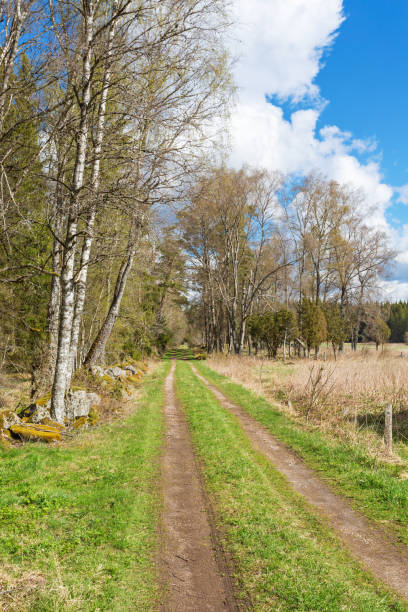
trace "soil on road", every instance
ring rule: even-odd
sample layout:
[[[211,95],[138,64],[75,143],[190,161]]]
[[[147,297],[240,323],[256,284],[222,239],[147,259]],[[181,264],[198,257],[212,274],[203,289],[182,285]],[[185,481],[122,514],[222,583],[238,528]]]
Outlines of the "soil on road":
[[[165,384],[166,399],[165,404],[166,439],[162,462],[162,482],[164,503],[162,522],[163,534],[161,556],[162,577],[165,587],[163,610],[167,612],[221,612],[238,610],[233,594],[227,566],[223,553],[218,544],[207,499],[200,480],[199,468],[193,450],[187,424],[183,413],[177,403],[174,390],[174,362]]]

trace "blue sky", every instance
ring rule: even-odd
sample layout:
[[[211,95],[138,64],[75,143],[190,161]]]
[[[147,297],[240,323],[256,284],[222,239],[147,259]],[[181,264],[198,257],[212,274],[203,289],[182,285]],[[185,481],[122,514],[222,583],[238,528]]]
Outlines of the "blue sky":
[[[400,186],[408,183],[408,119],[407,111],[408,85],[408,0],[347,0],[344,4],[345,20],[333,47],[325,59],[325,65],[316,78],[322,94],[329,102],[320,117],[318,125],[335,123],[342,129],[351,131],[356,137],[364,139],[375,139],[378,145],[378,153],[385,181],[394,186]],[[389,212],[388,219],[392,216],[401,221],[408,222],[408,206],[399,203]]]
[[[408,0],[250,0],[233,0],[237,22],[236,34],[232,43],[232,51],[239,59],[234,72],[239,91],[239,101],[231,116],[232,138],[231,162],[237,166],[243,163],[287,173],[317,172],[363,193],[368,223],[385,232],[398,254],[393,277],[383,284],[381,297],[388,299],[408,299],[408,116],[407,108],[408,80],[408,46],[406,42],[408,27]]]

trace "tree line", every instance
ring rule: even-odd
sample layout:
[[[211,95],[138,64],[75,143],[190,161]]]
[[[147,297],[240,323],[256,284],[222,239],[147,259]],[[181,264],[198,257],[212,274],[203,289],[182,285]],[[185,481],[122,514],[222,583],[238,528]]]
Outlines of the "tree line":
[[[227,349],[230,353],[241,354],[247,342],[249,350],[262,343],[273,357],[279,347],[295,342],[298,352],[309,352],[313,346],[317,353],[320,342],[329,341],[335,352],[343,350],[344,342],[350,341],[354,350],[362,337],[372,340],[378,345],[388,340],[390,331],[387,325],[389,309],[375,301],[381,281],[395,256],[384,233],[366,224],[367,210],[363,194],[314,174],[301,178],[247,168],[237,170],[221,167],[213,170],[192,186],[187,205],[180,215],[181,230],[188,261],[192,292],[195,297],[192,309],[198,330],[202,330],[202,341],[208,352]]]

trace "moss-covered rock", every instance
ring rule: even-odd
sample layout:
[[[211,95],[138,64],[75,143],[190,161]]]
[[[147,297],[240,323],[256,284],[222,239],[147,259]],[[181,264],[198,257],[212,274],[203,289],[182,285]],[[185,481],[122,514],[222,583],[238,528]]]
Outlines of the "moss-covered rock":
[[[101,398],[95,393],[86,391],[86,390],[77,388],[69,391],[66,407],[68,420],[73,421],[79,417],[88,417],[91,406],[99,404]]]
[[[65,430],[65,426],[55,421],[50,418],[45,418],[42,422],[41,424],[57,429],[60,431],[64,431]]]
[[[21,419],[29,419],[31,416],[35,411],[37,407],[35,403],[32,403],[32,404],[19,410],[18,415]]]
[[[14,411],[6,409],[8,410],[4,410],[0,411],[0,429],[4,429],[5,430],[9,429],[12,425],[15,425],[20,424],[21,420],[17,414]]]
[[[13,440],[11,432],[7,429],[0,429],[0,437],[5,440],[7,441],[11,441]]]
[[[18,415],[21,418],[27,418],[31,421],[36,423],[40,423],[43,419],[49,417],[50,415],[49,413],[51,405],[51,390],[48,393],[40,398],[36,399],[33,403],[19,411]]]
[[[10,426],[10,432],[16,437],[24,440],[47,441],[45,442],[59,441],[62,439],[60,430],[55,427],[44,425],[28,423],[20,423],[22,424]]]
[[[136,375],[132,375],[127,378],[127,381],[136,387],[139,386],[142,380],[142,376],[139,374],[134,374]]]
[[[126,370],[125,370],[119,366],[114,366],[112,367],[111,367],[106,370],[106,374],[114,378],[118,378],[126,376],[127,374]]]
[[[72,426],[76,430],[81,429],[88,426],[88,417],[84,416],[81,417],[77,418],[76,418]]]
[[[29,421],[36,424],[43,424],[46,419],[50,419],[50,414],[49,410],[45,407],[40,405],[37,405],[36,409],[29,418]]]

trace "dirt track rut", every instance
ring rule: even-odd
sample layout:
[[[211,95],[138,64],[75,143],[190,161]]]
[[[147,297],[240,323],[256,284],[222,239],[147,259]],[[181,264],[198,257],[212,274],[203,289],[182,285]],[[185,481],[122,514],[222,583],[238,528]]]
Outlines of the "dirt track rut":
[[[218,389],[212,385],[192,367],[194,373],[213,393],[221,405],[232,412],[241,424],[242,428],[256,450],[265,455],[286,478],[296,492],[302,495],[311,506],[317,510],[322,518],[326,520],[358,560],[378,579],[408,600],[408,549],[397,542],[390,533],[373,523],[353,509],[346,500],[333,493],[327,485],[310,469],[300,460],[298,456],[278,440],[258,422],[244,411],[241,407],[233,403]]]
[[[206,508],[207,502],[200,480],[200,476],[193,450],[186,421],[182,412],[177,404],[174,391],[174,362],[165,383],[166,401],[165,400],[166,439],[162,462],[162,480],[164,503],[162,522],[163,534],[163,544],[161,554],[162,575],[166,593],[163,610],[167,612],[221,612],[238,610],[234,600],[226,565],[223,559],[222,552],[217,545],[215,531],[211,523],[211,517]]]

